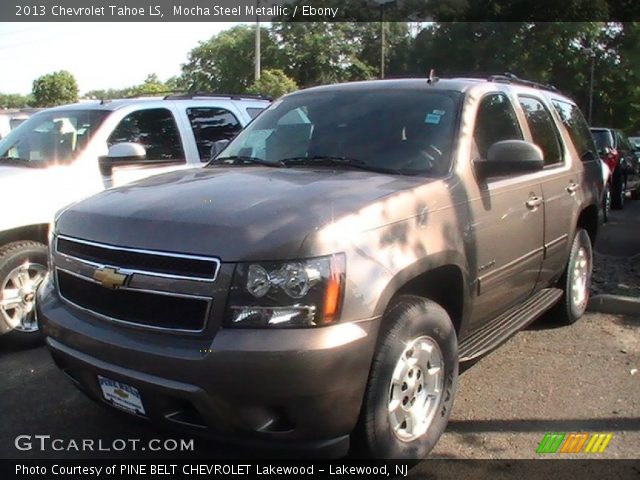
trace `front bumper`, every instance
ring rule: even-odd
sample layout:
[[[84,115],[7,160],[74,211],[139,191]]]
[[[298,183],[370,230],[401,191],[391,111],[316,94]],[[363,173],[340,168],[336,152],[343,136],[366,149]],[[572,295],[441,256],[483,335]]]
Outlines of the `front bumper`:
[[[55,362],[79,388],[96,401],[105,403],[97,379],[97,374],[134,386],[140,391],[147,418],[154,422],[194,433],[223,438],[227,441],[285,447],[328,447],[336,456],[347,452],[349,436],[358,419],[374,349],[379,320],[375,319],[314,329],[219,329],[213,338],[157,332],[114,324],[94,317],[61,301],[48,282],[38,292],[37,311],[39,322]]]

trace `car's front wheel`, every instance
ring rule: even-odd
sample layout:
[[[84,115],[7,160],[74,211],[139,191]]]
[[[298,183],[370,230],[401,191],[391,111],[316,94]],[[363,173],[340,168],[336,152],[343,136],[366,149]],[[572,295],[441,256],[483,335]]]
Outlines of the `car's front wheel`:
[[[458,369],[457,338],[454,328],[447,312],[438,304],[420,297],[402,295],[385,316],[380,339],[371,370],[363,407],[360,433],[368,454],[374,458],[423,459],[432,449],[444,431],[450,415],[457,383]]]
[[[9,332],[7,336],[13,341],[30,344],[40,341],[40,337],[34,311],[36,289],[45,277],[47,270],[47,247],[37,242],[29,241],[22,241],[9,244],[0,249],[0,320]]]

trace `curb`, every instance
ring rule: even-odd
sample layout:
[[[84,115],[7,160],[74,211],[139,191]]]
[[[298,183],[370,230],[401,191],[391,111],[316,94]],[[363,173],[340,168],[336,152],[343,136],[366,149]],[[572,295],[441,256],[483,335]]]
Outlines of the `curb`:
[[[629,297],[625,296],[608,294],[598,294],[600,295],[595,295],[589,300],[588,309],[589,311],[614,314],[636,316],[640,316],[640,298]]]

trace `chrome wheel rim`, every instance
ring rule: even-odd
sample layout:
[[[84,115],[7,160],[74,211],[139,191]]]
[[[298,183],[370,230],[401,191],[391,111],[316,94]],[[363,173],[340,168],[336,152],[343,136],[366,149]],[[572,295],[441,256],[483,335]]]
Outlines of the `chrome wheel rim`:
[[[426,433],[434,417],[443,395],[444,377],[444,360],[438,344],[430,336],[420,336],[407,344],[396,364],[389,387],[388,416],[391,429],[396,438],[404,442],[411,442]]]
[[[45,277],[47,269],[44,265],[26,262],[14,269],[3,279],[0,288],[0,313],[5,321],[11,329],[27,333],[37,331],[38,328],[34,312],[36,289]]]
[[[586,303],[588,296],[589,280],[591,271],[590,266],[590,260],[587,251],[583,246],[578,251],[574,265],[572,275],[572,299],[575,306],[580,309],[583,308]]]

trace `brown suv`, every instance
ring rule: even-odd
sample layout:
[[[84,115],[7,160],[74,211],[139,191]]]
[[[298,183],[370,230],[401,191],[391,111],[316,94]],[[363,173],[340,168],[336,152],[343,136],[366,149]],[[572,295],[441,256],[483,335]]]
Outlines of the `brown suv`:
[[[598,229],[602,177],[598,157],[586,124],[575,103],[554,91],[504,77],[489,79],[421,79],[376,81],[326,86],[295,92],[276,101],[227,146],[207,167],[162,175],[98,194],[58,214],[51,242],[51,273],[38,292],[37,314],[56,364],[91,398],[141,418],[242,443],[324,448],[327,454],[344,454],[351,438],[375,457],[421,458],[430,451],[446,427],[456,390],[459,363],[473,359],[496,347],[548,309],[556,307],[558,321],[573,323],[584,313],[589,295],[593,243]]]

